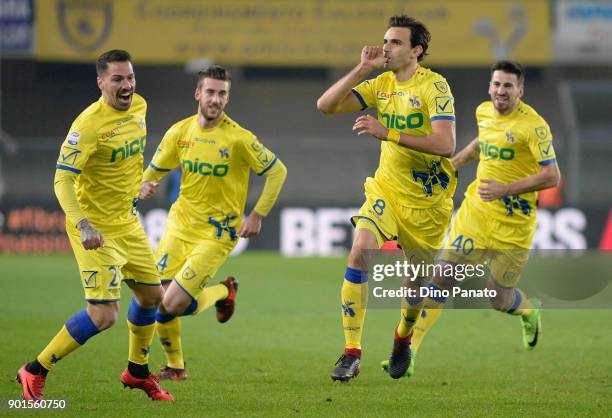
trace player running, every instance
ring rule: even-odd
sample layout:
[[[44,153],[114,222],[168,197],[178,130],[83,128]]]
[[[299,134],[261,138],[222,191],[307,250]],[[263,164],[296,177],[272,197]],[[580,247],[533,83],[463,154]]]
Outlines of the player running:
[[[496,290],[497,296],[491,299],[492,308],[521,318],[524,348],[531,350],[536,346],[541,332],[540,302],[536,299],[528,300],[524,293],[517,288],[536,229],[537,192],[558,185],[560,176],[549,126],[535,110],[520,99],[524,93],[524,69],[518,62],[500,61],[492,65],[489,92],[491,100],[483,103],[476,110],[478,137],[451,159],[456,169],[479,158],[476,180],[467,188],[464,200],[455,218],[446,246],[440,257],[444,262],[453,263],[468,262],[472,264],[483,261],[482,257],[487,256],[490,275],[486,287]],[[419,318],[415,327],[413,342],[412,363],[407,373],[408,377],[414,373],[414,357],[426,334],[439,318],[445,303],[445,298],[425,298],[426,315]],[[435,289],[448,289],[458,282],[435,277],[430,285]],[[384,369],[394,367],[392,358],[382,363]],[[482,250],[494,250],[485,256]]]
[[[157,265],[167,290],[157,315],[157,331],[167,358],[167,363],[158,377],[181,381],[187,377],[181,344],[181,325],[179,316],[196,315],[215,304],[218,322],[226,322],[233,314],[238,282],[230,276],[216,286],[205,287],[226,259],[241,237],[246,238],[255,236],[260,232],[262,219],[268,214],[276,201],[287,175],[287,168],[273,153],[262,145],[254,134],[240,126],[225,114],[224,110],[229,100],[231,81],[230,73],[222,67],[214,65],[199,72],[195,94],[198,110],[196,114],[174,124],[165,135],[145,173],[140,197],[145,198],[152,196],[162,178],[173,169],[180,166],[182,173],[179,198],[170,209],[167,227],[156,252]],[[247,218],[243,220],[251,170],[266,177],[265,185],[257,203]]]
[[[381,154],[379,166],[373,178],[367,178],[365,184],[365,201],[358,214],[351,219],[356,229],[341,292],[342,316],[345,341],[344,352],[330,375],[333,380],[347,381],[357,376],[360,370],[361,339],[366,308],[368,258],[363,251],[379,248],[385,241],[397,239],[407,257],[427,257],[426,253],[439,249],[450,221],[453,207],[452,197],[456,186],[456,176],[449,158],[455,150],[455,122],[453,96],[444,77],[418,64],[425,58],[431,35],[422,23],[408,16],[394,16],[389,19],[389,26],[384,36],[383,46],[367,46],[362,49],[360,64],[328,89],[318,100],[317,108],[326,114],[357,111],[372,108],[377,109],[377,117],[366,115],[358,117],[353,128],[359,135],[369,134],[381,141]],[[422,307],[409,305],[402,307],[400,322],[396,330],[394,352],[400,352],[409,360],[411,331]],[[363,81],[373,70],[387,70],[375,78]]]
[[[146,139],[145,119],[147,106],[143,98],[135,93],[136,80],[129,53],[121,50],[112,50],[102,54],[97,61],[97,83],[102,93],[101,98],[82,112],[73,123],[60,151],[54,182],[56,195],[66,215],[66,229],[78,266],[87,304],[86,309],[70,318],[42,352],[18,371],[17,380],[23,387],[23,398],[30,400],[42,400],[47,374],[57,362],[82,345],[92,337],[113,325],[118,318],[121,282],[125,280],[135,294],[128,311],[129,345],[128,366],[119,379],[126,387],[142,389],[153,400],[173,400],[173,396],[161,388],[156,377],[148,371],[148,354],[154,334],[155,313],[164,294],[148,240],[138,219],[136,207],[143,169],[143,156]]]

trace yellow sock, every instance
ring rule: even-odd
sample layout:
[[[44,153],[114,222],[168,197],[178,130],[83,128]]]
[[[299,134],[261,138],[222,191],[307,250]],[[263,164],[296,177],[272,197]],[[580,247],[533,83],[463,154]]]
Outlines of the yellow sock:
[[[73,351],[81,346],[70,334],[64,325],[59,332],[54,337],[45,348],[37,357],[38,362],[46,369],[50,370],[55,363]]]
[[[367,282],[367,271],[362,271],[355,269],[347,268],[341,292],[341,301],[343,312],[342,319],[345,341],[345,348],[350,349],[361,349],[361,339],[363,331],[363,327],[367,304],[368,291]]]
[[[418,350],[423,340],[431,328],[433,327],[440,317],[443,311],[443,305],[435,308],[433,307],[429,307],[426,299],[426,305],[416,323],[415,322],[413,337],[412,336],[411,346],[414,351]]]
[[[422,304],[412,305],[406,304],[406,306],[401,309],[400,320],[396,332],[399,337],[404,338],[408,336],[412,331],[417,320],[422,310]]]
[[[157,307],[149,308],[144,308],[139,305],[134,297],[128,311],[129,348],[128,361],[140,365],[147,365],[151,344],[155,331],[155,315],[157,311]]]
[[[159,322],[159,313],[158,315],[158,322],[156,322],[156,330],[167,359],[167,366],[172,368],[183,369],[185,368],[182,348],[181,335],[181,321],[179,317],[175,317],[169,321],[163,322]]]
[[[429,283],[426,287],[428,291],[429,297],[424,298],[423,303],[423,309],[413,326],[413,336],[411,342],[411,346],[414,351],[418,350],[424,338],[431,328],[435,325],[441,314],[447,298],[441,295],[441,289],[433,283]]]
[[[219,284],[204,288],[200,294],[197,299],[198,305],[194,315],[196,315],[214,305],[217,301],[222,300],[228,297],[229,293],[228,287],[223,284]]]
[[[83,345],[87,340],[100,332],[89,316],[86,309],[72,316],[37,357],[38,362],[46,369],[50,370],[56,362],[63,358],[76,349]]]
[[[515,288],[514,291],[514,301],[512,307],[506,312],[509,314],[514,315],[529,316],[533,311],[533,306],[526,296],[522,290]]]

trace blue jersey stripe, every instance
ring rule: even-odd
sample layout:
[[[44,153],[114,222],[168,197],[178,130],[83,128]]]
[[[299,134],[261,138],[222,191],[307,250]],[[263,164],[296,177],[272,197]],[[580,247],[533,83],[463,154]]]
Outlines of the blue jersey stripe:
[[[430,118],[430,121],[441,120],[450,120],[455,121],[455,116],[435,116]]]
[[[556,158],[552,159],[551,159],[539,162],[539,165],[544,166],[552,164],[556,162]]]
[[[151,162],[149,165],[150,167],[159,172],[168,172],[172,170],[170,169],[168,169],[160,168],[156,166]]]
[[[278,158],[276,156],[274,159],[262,172],[258,173],[258,176],[260,176],[264,174],[272,168],[272,167],[276,162]]]
[[[365,101],[358,91],[357,93],[357,91],[355,89],[351,89],[352,92],[357,98],[361,104],[362,106],[361,110],[365,110],[368,107]]]
[[[57,164],[55,168],[69,171],[79,174],[81,173],[81,170],[74,168],[66,166],[59,164]]]

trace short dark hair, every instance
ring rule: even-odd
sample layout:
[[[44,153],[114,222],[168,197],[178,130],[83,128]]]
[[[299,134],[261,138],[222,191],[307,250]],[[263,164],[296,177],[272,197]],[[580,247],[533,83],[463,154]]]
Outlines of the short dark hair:
[[[103,53],[99,56],[96,62],[96,71],[98,76],[102,76],[107,69],[110,62],[132,62],[131,55],[127,51],[123,50],[114,49]]]
[[[422,46],[423,51],[418,58],[418,62],[421,62],[427,54],[428,45],[431,40],[431,34],[423,23],[413,18],[406,15],[396,15],[389,18],[388,25],[389,27],[403,27],[411,29],[411,47],[413,48],[418,45]]]
[[[205,78],[210,78],[223,81],[227,81],[231,83],[231,75],[229,71],[223,67],[219,65],[210,65],[205,67],[201,70],[198,73],[197,87],[200,88]]]
[[[516,74],[518,83],[520,85],[524,83],[525,75],[525,70],[523,66],[519,63],[515,61],[505,60],[500,60],[493,64],[491,68],[491,76],[496,71],[502,71],[511,74]]]

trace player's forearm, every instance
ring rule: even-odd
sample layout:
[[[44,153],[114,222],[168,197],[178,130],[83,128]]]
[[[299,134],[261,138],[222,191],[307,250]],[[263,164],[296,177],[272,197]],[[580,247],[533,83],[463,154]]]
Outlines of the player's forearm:
[[[274,205],[282,188],[287,176],[287,170],[284,164],[279,160],[277,160],[274,166],[266,174],[266,181],[262,192],[253,210],[263,216],[267,216]]]
[[[457,169],[479,158],[480,149],[479,146],[478,138],[476,138],[454,156],[451,161],[454,167]]]
[[[341,112],[339,106],[345,99],[348,95],[352,94],[351,89],[365,79],[370,73],[372,70],[359,64],[357,66],[330,87],[317,101],[317,107],[323,114],[331,114]]]
[[[454,135],[445,133],[435,133],[425,136],[416,136],[400,133],[397,141],[398,145],[418,151],[434,155],[445,157],[450,157],[453,153],[455,149],[455,140]],[[390,130],[390,135],[397,135],[397,131],[393,130]]]
[[[519,195],[525,193],[543,190],[556,186],[560,180],[560,176],[557,166],[555,169],[538,173],[508,184],[507,187],[507,195]]]
[[[55,175],[54,184],[54,190],[61,207],[65,213],[69,223],[76,227],[79,222],[83,221],[86,217],[79,204],[75,188],[77,175],[66,170],[57,170]]]

